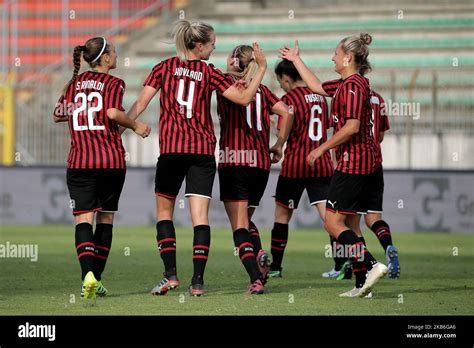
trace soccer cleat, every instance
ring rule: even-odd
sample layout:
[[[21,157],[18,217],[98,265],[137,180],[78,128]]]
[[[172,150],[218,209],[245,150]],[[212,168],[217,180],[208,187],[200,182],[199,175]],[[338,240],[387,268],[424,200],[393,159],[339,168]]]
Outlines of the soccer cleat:
[[[379,262],[377,262],[370,271],[367,272],[366,280],[360,291],[358,295],[358,297],[364,297],[370,293],[373,286],[384,276],[388,273],[388,268],[383,264]]]
[[[330,271],[322,273],[322,277],[325,278],[337,278],[341,272],[342,271],[336,271],[334,268],[330,270]]]
[[[271,278],[282,278],[282,268],[278,269],[280,270],[270,270],[268,274],[268,277]]]
[[[252,295],[253,294],[263,294],[264,292],[264,286],[260,279],[257,280],[253,282],[254,283],[249,284],[248,291],[247,293]]]
[[[392,279],[395,279],[400,277],[400,267],[398,257],[398,252],[396,247],[392,245],[391,245],[387,247],[386,254],[388,265],[388,277]]]
[[[95,299],[96,295],[96,291],[99,285],[99,283],[96,279],[92,271],[89,271],[86,275],[83,282],[83,285],[81,293],[81,297],[86,300],[91,300]]]
[[[196,284],[191,284],[189,288],[189,293],[191,296],[195,296],[198,297],[204,295],[204,293],[203,284],[198,283]]]
[[[175,275],[167,277],[165,275],[162,280],[151,290],[151,294],[154,295],[166,295],[166,293],[170,290],[177,288],[179,285],[179,281],[176,275]]]
[[[346,292],[340,294],[339,297],[359,297],[359,294],[361,290],[361,288],[354,287],[354,288]],[[364,297],[369,299],[372,298],[372,292],[370,292]]]
[[[336,280],[351,279],[352,277],[352,267],[350,261],[346,261],[343,265],[338,276],[337,275]]]
[[[96,291],[96,295],[100,297],[104,297],[108,294],[108,290],[102,285],[101,281],[98,281],[98,285],[99,284]]]
[[[262,249],[258,252],[257,259],[257,264],[260,272],[262,276],[262,283],[265,284],[269,276],[270,268],[272,261],[271,256],[266,252]]]

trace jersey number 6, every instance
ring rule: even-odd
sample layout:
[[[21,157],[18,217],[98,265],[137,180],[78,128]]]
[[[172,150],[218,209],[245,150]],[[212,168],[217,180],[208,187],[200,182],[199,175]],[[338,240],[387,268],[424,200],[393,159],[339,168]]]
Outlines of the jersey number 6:
[[[322,110],[320,106],[318,105],[314,105],[311,109],[311,116],[309,124],[308,133],[309,136],[312,141],[317,141],[321,140],[322,136],[322,123],[320,118],[319,118],[322,114]],[[316,133],[315,135],[314,123],[317,123],[317,128]],[[316,111],[317,111],[319,115],[316,115]]]

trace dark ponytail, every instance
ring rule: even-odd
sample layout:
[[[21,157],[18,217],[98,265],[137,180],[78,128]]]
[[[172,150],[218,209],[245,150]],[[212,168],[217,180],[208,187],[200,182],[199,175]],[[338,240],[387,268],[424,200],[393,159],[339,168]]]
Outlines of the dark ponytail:
[[[73,74],[70,80],[65,86],[63,89],[63,94],[65,97],[69,85],[73,83],[77,77],[80,69],[82,52],[85,50],[85,46],[79,45],[74,47],[73,54],[73,63],[74,69]]]
[[[101,65],[101,59],[102,55],[106,53],[110,53],[110,46],[107,42],[105,38],[101,37],[95,37],[88,40],[85,45],[79,45],[74,47],[73,54],[73,64],[74,68],[73,75],[71,79],[65,86],[63,90],[64,97],[70,84],[74,82],[78,75],[80,69],[81,61],[81,55],[91,68]]]

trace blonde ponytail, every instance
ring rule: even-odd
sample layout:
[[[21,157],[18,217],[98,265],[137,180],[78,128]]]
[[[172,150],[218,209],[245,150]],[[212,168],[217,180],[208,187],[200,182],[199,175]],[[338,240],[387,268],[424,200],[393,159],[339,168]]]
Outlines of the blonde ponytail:
[[[234,48],[232,52],[232,56],[235,62],[235,67],[240,71],[235,71],[231,72],[231,74],[238,77],[243,79],[248,82],[252,79],[258,70],[258,66],[254,58],[253,53],[253,47],[246,45],[239,45]]]
[[[347,37],[341,40],[342,47],[345,53],[351,52],[354,56],[354,60],[360,74],[364,75],[372,70],[371,64],[368,60],[369,52],[369,46],[372,41],[372,36],[367,33],[362,33],[358,36],[353,36]]]
[[[176,22],[172,32],[172,35],[175,43],[176,49],[177,54],[181,60],[185,60],[189,59],[189,50],[193,50],[198,42],[205,44],[211,41],[211,34],[215,31],[211,25],[201,22],[192,22],[185,20],[180,20]]]

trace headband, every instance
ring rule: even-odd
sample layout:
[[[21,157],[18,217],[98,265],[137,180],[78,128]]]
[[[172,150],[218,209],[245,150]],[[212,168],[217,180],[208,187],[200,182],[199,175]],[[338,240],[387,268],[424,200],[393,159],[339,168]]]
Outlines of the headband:
[[[103,36],[102,38],[104,42],[103,45],[103,46],[98,56],[92,61],[90,62],[92,63],[98,60],[103,53],[107,44],[106,40]]]

